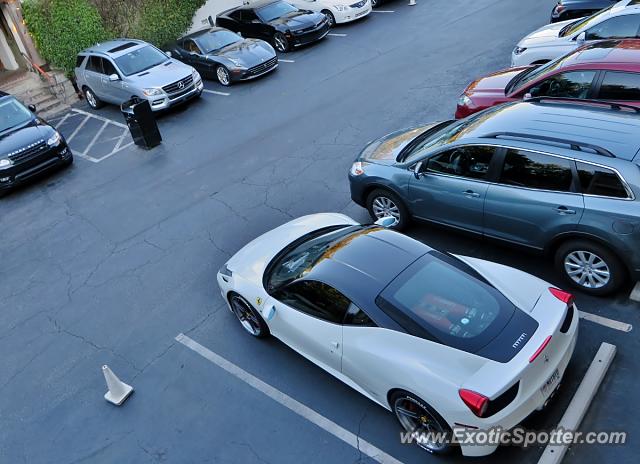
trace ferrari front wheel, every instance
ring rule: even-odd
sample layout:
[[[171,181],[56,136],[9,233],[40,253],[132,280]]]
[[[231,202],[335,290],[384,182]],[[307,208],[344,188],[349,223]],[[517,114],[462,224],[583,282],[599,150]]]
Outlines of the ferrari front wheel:
[[[254,309],[250,303],[238,294],[234,294],[229,298],[231,308],[244,330],[256,338],[262,338],[269,335],[269,329],[266,323],[260,314]]]

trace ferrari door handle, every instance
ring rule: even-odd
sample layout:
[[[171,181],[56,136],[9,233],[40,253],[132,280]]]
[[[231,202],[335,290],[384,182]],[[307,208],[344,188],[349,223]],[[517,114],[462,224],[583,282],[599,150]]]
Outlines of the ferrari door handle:
[[[560,206],[554,209],[558,213],[562,215],[571,215],[576,214],[576,211],[571,209],[569,209],[565,206]]]
[[[471,190],[467,190],[463,192],[463,196],[464,195],[469,198],[476,198],[480,197],[480,194]]]

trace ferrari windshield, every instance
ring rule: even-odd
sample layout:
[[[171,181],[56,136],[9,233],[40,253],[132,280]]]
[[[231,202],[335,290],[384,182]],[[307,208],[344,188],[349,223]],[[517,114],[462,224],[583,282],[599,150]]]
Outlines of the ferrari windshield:
[[[33,117],[32,113],[14,98],[10,97],[0,100],[0,133],[12,128],[22,125],[31,120]]]
[[[605,8],[592,15],[564,26],[560,31],[559,34],[560,37],[565,37],[573,34],[579,31],[587,28],[592,25],[597,23],[603,15],[606,15],[613,6]]]
[[[431,337],[451,346],[474,351],[480,349],[501,331],[513,314],[514,306],[500,293],[461,261],[437,252],[431,252],[426,254],[407,268],[384,290],[378,299],[378,303],[385,312],[414,335],[421,336],[425,333]]]
[[[257,9],[256,12],[257,14],[263,22],[269,22],[273,20],[294,12],[298,11],[298,9],[291,5],[287,3],[282,1],[278,1]]]
[[[340,226],[313,232],[302,238],[284,250],[275,261],[268,272],[268,280],[267,287],[269,291],[279,288],[304,276],[324,257],[338,244],[342,242],[350,236],[364,229],[360,224],[355,226]]]
[[[204,34],[197,38],[196,40],[201,50],[205,53],[210,53],[221,49],[235,43],[242,41],[242,38],[237,34],[233,32],[225,30],[215,31]]]

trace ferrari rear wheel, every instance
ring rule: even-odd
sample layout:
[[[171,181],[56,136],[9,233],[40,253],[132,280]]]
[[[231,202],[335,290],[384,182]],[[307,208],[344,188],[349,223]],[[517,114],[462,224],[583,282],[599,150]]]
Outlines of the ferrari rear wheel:
[[[269,335],[269,329],[266,323],[258,312],[242,297],[240,295],[234,294],[230,299],[231,308],[244,329],[251,335],[257,338],[262,338]]]
[[[391,404],[394,412],[399,422],[406,432],[412,433],[416,433],[415,443],[422,448],[432,454],[445,454],[451,451],[452,430],[444,419],[432,408],[421,399],[409,393],[400,391],[394,394],[391,398]]]

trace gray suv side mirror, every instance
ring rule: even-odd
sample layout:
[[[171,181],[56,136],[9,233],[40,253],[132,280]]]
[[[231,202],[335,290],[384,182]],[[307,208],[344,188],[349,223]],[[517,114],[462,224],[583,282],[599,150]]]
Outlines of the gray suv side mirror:
[[[110,75],[109,75],[108,79],[110,80],[108,81],[114,82],[120,80],[120,78],[117,73],[116,75],[115,73]]]
[[[423,173],[421,171],[423,165],[423,161],[420,161],[414,165],[413,170],[414,175],[416,179],[420,179],[423,175]]]

